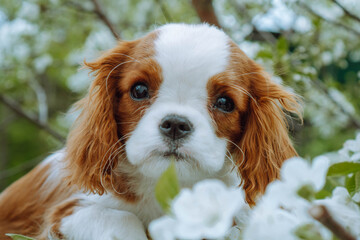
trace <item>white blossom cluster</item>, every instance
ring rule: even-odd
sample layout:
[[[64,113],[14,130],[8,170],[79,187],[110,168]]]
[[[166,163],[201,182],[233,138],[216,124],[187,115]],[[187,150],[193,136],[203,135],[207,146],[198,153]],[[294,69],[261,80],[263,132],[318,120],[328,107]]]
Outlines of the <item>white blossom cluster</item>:
[[[339,129],[347,124],[349,120],[349,115],[343,113],[342,109],[352,115],[355,111],[352,105],[340,91],[334,88],[328,88],[329,96],[334,100],[331,100],[325,95],[310,85],[307,89],[307,92],[304,94],[306,98],[311,98],[314,104],[308,104],[305,109],[305,113],[311,122],[318,130],[320,135],[324,137],[328,137],[334,134]],[[332,119],[332,121],[328,121],[328,119]]]
[[[340,150],[339,149],[339,154],[343,157],[345,161],[356,161],[360,162],[360,133],[358,133],[355,140],[348,140],[344,143],[344,147]]]
[[[281,178],[269,184],[264,195],[258,200],[256,206],[251,209],[245,202],[243,192],[233,188],[228,188],[221,182],[217,180],[205,180],[196,184],[192,190],[185,189],[172,201],[170,214],[152,222],[149,227],[150,234],[154,240],[192,239],[225,239],[244,240],[283,239],[287,240],[310,239],[330,240],[334,239],[334,233],[312,217],[309,212],[314,206],[325,206],[332,218],[350,234],[360,240],[360,189],[349,193],[342,180],[337,186],[332,187],[331,192],[325,196],[318,195],[327,188],[330,171],[335,171],[328,157],[324,156],[314,158],[311,164],[306,160],[298,157],[287,160],[281,168]],[[360,132],[355,139],[346,141],[343,148],[339,152],[338,157],[344,156],[343,160],[334,164],[352,163],[360,160]],[[352,174],[345,174],[344,178],[351,178]]]
[[[163,217],[152,222],[149,227],[150,232],[154,240],[191,239],[220,239],[228,232],[232,225],[235,214],[239,211],[245,211],[248,207],[244,200],[244,195],[239,189],[233,188],[227,188],[225,184],[218,180],[208,179],[194,185],[193,190],[187,189],[183,189],[177,197],[173,200],[171,207],[171,215]]]

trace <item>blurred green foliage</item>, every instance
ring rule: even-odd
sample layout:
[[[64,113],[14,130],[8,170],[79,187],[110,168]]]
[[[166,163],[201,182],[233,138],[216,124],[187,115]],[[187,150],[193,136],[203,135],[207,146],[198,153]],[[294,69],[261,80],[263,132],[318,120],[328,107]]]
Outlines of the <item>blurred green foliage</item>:
[[[305,112],[304,125],[290,124],[295,146],[302,157],[310,157],[339,149],[345,140],[354,137],[356,131],[360,126],[359,114],[360,110],[360,22],[348,15],[330,0],[309,1],[231,0],[214,0],[213,5],[219,21],[223,28],[246,53],[265,67],[277,80],[290,87],[304,98]],[[158,26],[170,22],[201,23],[191,1],[131,0],[118,1],[114,0],[98,0],[100,9],[96,8],[93,0],[78,1],[72,0],[32,0],[16,1],[0,0],[0,95],[15,102],[21,111],[36,116],[39,122],[49,126],[65,138],[72,120],[65,114],[73,103],[85,94],[91,78],[86,71],[77,71],[84,59],[91,60],[99,56],[100,52],[115,45],[116,41],[104,19],[98,12],[102,11],[122,40],[129,40],[139,37]],[[21,116],[0,101],[0,191],[34,166],[50,153],[64,146],[64,142],[60,141]],[[276,28],[262,29],[261,24],[271,20],[265,17],[270,14],[277,2],[281,2],[293,15],[293,24],[287,27],[282,27],[282,19],[275,21]],[[343,6],[358,14],[357,5],[351,5],[353,1],[349,1]],[[330,17],[325,14],[329,12],[335,16]]]
[[[179,194],[180,190],[180,185],[178,181],[175,164],[176,159],[175,158],[172,160],[170,165],[166,171],[160,176],[155,188],[155,195],[158,202],[162,208],[164,212],[168,212],[172,209],[170,205],[173,199]]]

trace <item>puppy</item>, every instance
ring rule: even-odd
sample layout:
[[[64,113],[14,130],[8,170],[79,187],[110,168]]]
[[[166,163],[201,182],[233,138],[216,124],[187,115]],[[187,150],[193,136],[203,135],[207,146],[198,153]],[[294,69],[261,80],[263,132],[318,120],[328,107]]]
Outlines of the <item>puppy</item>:
[[[94,73],[95,78],[86,97],[77,104],[81,112],[70,132],[65,148],[51,155],[25,176],[6,189],[0,196],[0,239],[7,239],[4,233],[17,233],[41,239],[74,239],[78,240],[105,239],[146,239],[146,228],[151,220],[160,217],[163,213],[154,196],[154,187],[158,178],[169,165],[171,159],[176,158],[176,168],[181,186],[190,187],[198,181],[208,178],[217,178],[229,185],[239,185],[245,190],[247,203],[254,205],[257,196],[264,192],[267,184],[278,177],[282,162],[296,154],[288,135],[284,111],[298,113],[299,108],[297,97],[272,81],[259,65],[247,57],[225,33],[214,27],[207,25],[168,24],[135,41],[119,42],[117,46],[93,62],[84,64]]]

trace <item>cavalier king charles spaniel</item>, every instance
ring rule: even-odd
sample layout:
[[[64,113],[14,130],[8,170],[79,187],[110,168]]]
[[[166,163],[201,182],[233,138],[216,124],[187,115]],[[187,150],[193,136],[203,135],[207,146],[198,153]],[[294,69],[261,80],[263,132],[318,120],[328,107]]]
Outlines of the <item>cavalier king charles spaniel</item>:
[[[246,56],[223,31],[208,25],[168,24],[137,40],[120,42],[112,49],[93,62],[84,62],[93,73],[95,78],[86,97],[79,101],[77,106],[81,111],[70,132],[65,148],[51,155],[25,176],[13,184],[0,195],[0,239],[7,239],[4,233],[17,233],[41,239],[95,240],[104,239],[147,239],[146,230],[149,222],[164,214],[154,196],[154,187],[159,177],[174,159],[181,187],[190,187],[198,181],[209,178],[220,179],[228,185],[237,185],[243,188],[249,205],[254,205],[256,198],[264,192],[267,184],[278,177],[282,162],[296,154],[288,135],[286,116],[292,113],[299,114],[298,97],[272,81],[260,66]]]

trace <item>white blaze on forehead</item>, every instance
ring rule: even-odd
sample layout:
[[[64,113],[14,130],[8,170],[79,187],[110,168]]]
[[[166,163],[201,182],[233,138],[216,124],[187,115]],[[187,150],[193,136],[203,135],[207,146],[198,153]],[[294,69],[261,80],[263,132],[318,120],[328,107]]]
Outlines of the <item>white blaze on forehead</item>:
[[[225,70],[228,63],[230,53],[229,48],[229,39],[225,33],[215,27],[204,24],[200,25],[169,24],[160,28],[158,38],[154,41],[155,49],[155,58],[161,67],[163,76],[163,82],[158,96],[173,101],[181,102],[182,104],[192,100],[196,97],[198,99],[206,99],[207,95],[206,86],[208,79],[212,76]]]

